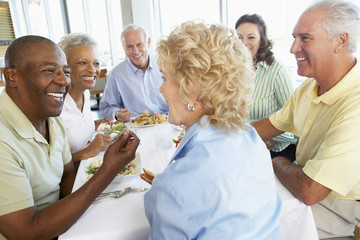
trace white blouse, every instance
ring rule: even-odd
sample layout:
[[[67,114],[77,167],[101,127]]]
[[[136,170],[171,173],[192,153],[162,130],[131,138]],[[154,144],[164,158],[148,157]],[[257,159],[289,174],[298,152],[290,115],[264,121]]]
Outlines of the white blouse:
[[[90,100],[90,93],[88,89],[84,93],[84,101],[83,112],[80,111],[72,97],[68,94],[66,95],[63,109],[61,114],[66,130],[71,151],[73,153],[80,151],[88,145],[95,131],[95,125],[93,117],[91,113]]]

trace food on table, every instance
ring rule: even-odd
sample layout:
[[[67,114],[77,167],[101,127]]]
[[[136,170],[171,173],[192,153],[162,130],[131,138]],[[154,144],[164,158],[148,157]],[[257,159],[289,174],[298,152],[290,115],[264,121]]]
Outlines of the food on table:
[[[109,129],[111,129],[111,125],[108,123],[102,123],[98,126],[97,131],[103,131],[107,129],[111,130]]]
[[[143,126],[157,124],[165,123],[167,120],[165,115],[163,114],[155,113],[150,115],[148,111],[146,109],[141,115],[131,120],[131,123],[136,126]]]
[[[126,127],[124,123],[120,122],[117,122],[112,125],[112,130],[115,131],[119,131],[119,132],[123,131]]]
[[[176,149],[184,136],[184,130],[183,133],[182,131],[180,135],[179,135],[177,140],[173,139],[172,139],[175,144],[176,144],[175,147]]]
[[[103,162],[103,158],[102,156],[100,157],[94,157],[89,166],[86,167],[86,173],[88,174],[87,179],[88,180],[92,177],[101,166]],[[125,166],[118,174],[118,176],[135,175],[136,173],[136,164],[133,162],[131,162]]]
[[[143,168],[144,173],[142,174],[140,174],[141,179],[145,181],[150,184],[152,184],[153,179],[155,178],[155,174],[150,171]]]
[[[102,131],[104,132],[109,131],[115,131],[122,132],[125,128],[126,130],[126,125],[124,123],[116,121],[109,123],[102,123],[98,126],[97,131]]]

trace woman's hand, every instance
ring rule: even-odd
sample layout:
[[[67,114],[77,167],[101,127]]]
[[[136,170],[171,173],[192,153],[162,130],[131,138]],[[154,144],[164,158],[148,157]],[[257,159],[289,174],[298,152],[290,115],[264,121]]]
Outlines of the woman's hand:
[[[118,110],[115,114],[117,120],[121,122],[126,123],[130,121],[131,113],[132,112],[124,108],[122,108]]]
[[[102,134],[97,134],[94,139],[88,147],[89,148],[89,152],[93,153],[93,156],[96,156],[100,151],[104,151],[108,148],[111,143],[112,145],[112,139],[110,135]]]
[[[108,118],[105,118],[93,121],[95,122],[95,131],[96,131],[101,123],[110,123],[110,118],[106,117]]]

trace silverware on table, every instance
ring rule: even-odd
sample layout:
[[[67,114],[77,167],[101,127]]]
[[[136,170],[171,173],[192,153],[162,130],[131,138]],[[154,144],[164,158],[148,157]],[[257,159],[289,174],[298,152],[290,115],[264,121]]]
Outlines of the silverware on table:
[[[119,198],[126,194],[126,193],[131,192],[140,192],[148,190],[148,188],[134,188],[128,187],[126,188],[118,191],[103,193],[101,194],[93,201],[96,202],[103,199],[108,198]]]

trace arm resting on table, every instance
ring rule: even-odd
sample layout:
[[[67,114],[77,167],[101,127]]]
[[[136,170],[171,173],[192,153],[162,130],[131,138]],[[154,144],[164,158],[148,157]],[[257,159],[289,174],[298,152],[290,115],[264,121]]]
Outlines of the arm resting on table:
[[[125,131],[116,142],[109,147],[104,156],[104,161],[102,166],[95,175],[74,193],[67,195],[71,189],[74,177],[74,166],[71,162],[65,165],[62,182],[60,183],[62,196],[67,196],[43,209],[39,210],[36,206],[33,206],[0,216],[0,231],[6,239],[51,239],[63,233],[72,226],[79,217],[83,214],[96,198],[108,185],[116,176],[119,171],[128,163],[135,158],[135,154],[139,141],[135,134]]]
[[[275,157],[272,161],[275,174],[276,174],[282,184],[299,199],[305,203],[305,204],[310,206],[324,199],[332,190],[318,183],[310,178],[303,172],[302,167],[292,164],[290,161],[283,157]]]

